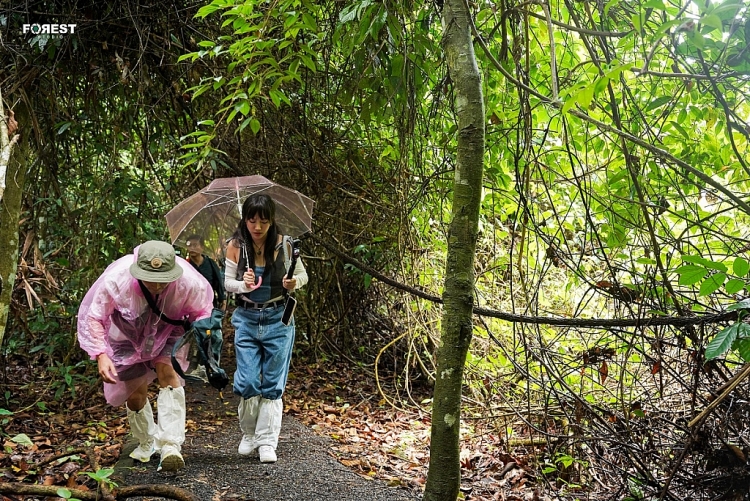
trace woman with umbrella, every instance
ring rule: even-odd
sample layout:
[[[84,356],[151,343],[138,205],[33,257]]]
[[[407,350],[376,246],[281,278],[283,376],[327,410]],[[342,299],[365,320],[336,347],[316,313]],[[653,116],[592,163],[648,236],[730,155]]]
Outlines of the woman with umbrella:
[[[232,323],[235,329],[235,347],[237,363],[233,391],[242,398],[238,410],[240,426],[243,436],[238,449],[240,455],[249,455],[257,449],[262,463],[275,462],[283,409],[282,396],[286,385],[295,333],[293,318],[286,326],[282,321],[287,292],[303,287],[309,279],[301,261],[297,261],[292,278],[287,279],[287,268],[291,266],[291,238],[282,236],[281,230],[276,222],[276,204],[267,194],[256,194],[248,197],[242,205],[242,218],[227,249],[225,276],[225,289],[237,295],[237,307],[232,317]]]

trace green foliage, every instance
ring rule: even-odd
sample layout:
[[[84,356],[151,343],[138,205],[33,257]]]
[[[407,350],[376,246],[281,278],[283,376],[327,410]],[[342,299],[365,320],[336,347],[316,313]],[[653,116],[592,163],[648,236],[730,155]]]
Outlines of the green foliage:
[[[218,152],[212,144],[216,136],[216,122],[231,123],[238,119],[237,134],[248,127],[256,135],[262,127],[257,108],[265,100],[270,101],[276,109],[289,104],[296,94],[296,85],[302,83],[304,71],[317,72],[319,28],[315,17],[319,9],[315,4],[307,0],[287,0],[266,4],[236,0],[215,0],[197,11],[196,17],[201,18],[221,14],[223,28],[231,28],[230,34],[220,35],[214,40],[203,40],[198,43],[200,50],[180,56],[179,61],[213,60],[225,64],[223,75],[204,78],[188,90],[193,101],[206,92],[220,93],[224,96],[215,114],[216,120],[203,120],[198,124],[204,127],[182,137],[183,148],[190,150],[180,158],[186,166],[210,160]]]
[[[715,335],[711,342],[706,346],[705,357],[707,361],[714,359],[725,354],[730,348],[736,351],[740,358],[747,362],[750,362],[750,324],[747,324],[744,320],[750,309],[750,299],[746,299],[727,307],[727,311],[738,311],[738,318],[735,323],[723,329]]]
[[[70,490],[66,488],[60,488],[56,491],[58,495],[58,496],[64,499],[68,499],[70,501],[80,501],[80,499],[71,497],[73,496]]]
[[[27,447],[31,447],[34,445],[30,438],[27,435],[22,433],[15,436],[10,439],[11,441],[16,443]]]
[[[744,323],[736,323],[721,330],[707,346],[705,354],[706,360],[711,360],[723,354],[740,338],[750,336],[750,326]]]
[[[726,294],[734,294],[746,288],[748,284],[742,278],[748,273],[748,262],[743,258],[739,257],[734,260],[732,267],[734,277],[727,281],[729,269],[725,264],[707,259],[700,256],[693,256],[683,255],[682,259],[685,264],[673,270],[679,275],[678,285],[688,286],[700,284],[698,296],[707,296],[717,291],[723,286]]]
[[[110,478],[114,472],[114,468],[104,468],[98,470],[95,472],[84,472],[84,474],[95,480],[98,483],[104,482],[109,488],[117,487],[118,484]]]
[[[76,386],[83,384],[87,385],[96,384],[91,377],[82,373],[84,368],[88,365],[84,360],[72,365],[68,365],[57,361],[54,366],[47,368],[53,378],[50,390],[54,391],[54,400],[58,402],[66,391],[70,391],[70,398],[76,399]]]

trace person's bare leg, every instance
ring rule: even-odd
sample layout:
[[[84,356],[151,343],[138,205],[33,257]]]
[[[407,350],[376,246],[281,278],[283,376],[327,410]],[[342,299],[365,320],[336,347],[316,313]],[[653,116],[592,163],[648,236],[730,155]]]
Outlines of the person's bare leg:
[[[160,389],[169,386],[173,388],[177,388],[181,387],[178,375],[171,365],[163,363],[156,363],[155,368]]]
[[[148,384],[144,383],[143,385],[139,387],[128,397],[127,404],[128,409],[132,411],[137,412],[141,410],[144,406],[147,400],[148,390]]]

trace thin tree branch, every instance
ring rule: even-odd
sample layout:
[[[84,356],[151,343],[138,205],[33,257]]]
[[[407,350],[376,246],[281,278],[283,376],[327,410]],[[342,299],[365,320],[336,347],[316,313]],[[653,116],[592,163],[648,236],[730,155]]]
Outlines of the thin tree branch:
[[[533,316],[521,315],[487,308],[473,307],[474,314],[486,316],[515,323],[589,328],[616,327],[640,327],[666,325],[682,327],[703,324],[712,324],[733,321],[737,319],[737,312],[724,312],[711,315],[675,317],[658,316],[630,319],[611,319],[593,318],[589,319]],[[314,234],[310,234],[311,238],[345,262],[354,266],[386,284],[403,291],[429,301],[442,304],[443,300],[439,297],[404,284],[382,274],[372,267],[342,252],[332,244]]]
[[[625,37],[631,34],[633,30],[626,32],[607,32],[587,29],[585,28],[581,28],[558,21],[554,19],[550,19],[552,24],[565,29],[582,34],[601,37],[612,38],[620,38]],[[530,16],[541,20],[545,20],[545,16],[526,10],[520,11]],[[517,8],[510,10],[519,10]]]
[[[644,71],[643,68],[631,67],[630,71],[639,74],[636,76],[654,76],[664,78],[678,78],[688,80],[695,80],[700,81],[712,79],[712,77],[707,75],[687,73],[660,72],[649,70]],[[713,78],[718,81],[733,77],[737,77],[740,75],[736,72],[728,72]]]
[[[552,93],[552,99],[556,101],[559,95],[558,86],[556,54],[554,35],[551,16],[548,3],[548,0],[544,0],[542,3],[542,7],[545,15],[550,43],[550,54]]]

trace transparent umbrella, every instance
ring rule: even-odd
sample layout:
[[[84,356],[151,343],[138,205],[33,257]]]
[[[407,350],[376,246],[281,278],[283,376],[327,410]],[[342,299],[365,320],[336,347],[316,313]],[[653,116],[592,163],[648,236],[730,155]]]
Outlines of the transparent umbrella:
[[[207,250],[216,255],[221,253],[223,244],[235,231],[241,216],[242,203],[248,196],[259,193],[265,193],[273,199],[276,205],[276,221],[284,234],[296,237],[310,231],[312,226],[312,214],[315,202],[297,191],[275,183],[260,175],[216,179],[207,186],[181,202],[166,214],[166,219],[172,244],[185,247],[187,237],[196,234],[203,237]]]

